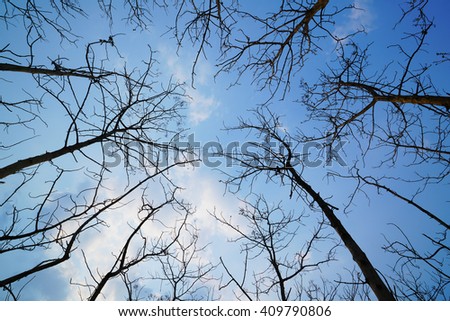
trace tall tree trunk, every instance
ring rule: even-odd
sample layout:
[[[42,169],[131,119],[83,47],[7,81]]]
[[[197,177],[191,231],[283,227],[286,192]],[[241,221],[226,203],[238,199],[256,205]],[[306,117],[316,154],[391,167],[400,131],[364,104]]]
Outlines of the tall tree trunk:
[[[42,163],[50,161],[64,155],[81,149],[88,146],[102,141],[113,133],[109,132],[95,137],[86,141],[73,144],[74,145],[65,146],[57,150],[39,155],[16,161],[16,162],[6,166],[0,169],[0,179],[4,178],[28,167]]]
[[[346,247],[350,252],[354,260],[361,270],[365,277],[366,281],[371,288],[378,299],[382,301],[394,301],[395,299],[393,295],[381,278],[366,255],[342,224],[334,213],[332,206],[325,201],[311,186],[304,181],[293,167],[288,164],[288,169],[296,183],[310,195],[319,206],[329,221],[330,224],[338,234]]]

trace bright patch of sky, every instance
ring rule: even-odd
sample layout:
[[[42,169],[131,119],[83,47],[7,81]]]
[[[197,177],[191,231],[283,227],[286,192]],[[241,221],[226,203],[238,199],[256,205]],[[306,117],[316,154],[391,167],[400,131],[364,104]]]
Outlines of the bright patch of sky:
[[[115,40],[119,53],[110,48],[111,65],[120,68],[126,67],[131,70],[150,54],[149,44],[158,63],[159,75],[155,86],[159,86],[158,82],[167,83],[170,79],[185,84],[187,127],[186,135],[193,134],[202,147],[209,142],[218,140],[225,146],[230,142],[242,143],[256,138],[240,133],[223,131],[224,126],[237,124],[237,116],[251,117],[249,110],[264,102],[267,96],[252,84],[247,75],[241,79],[242,86],[229,86],[234,80],[235,74],[221,74],[215,78],[215,61],[200,57],[197,65],[194,86],[192,86],[191,68],[196,52],[187,45],[177,48],[167,28],[171,21],[162,14],[155,15],[153,24],[148,31],[134,30],[118,19],[110,26],[108,21],[93,13],[87,18],[79,17],[73,21],[74,32],[83,36],[78,42],[78,48],[59,42],[54,34],[46,43],[38,44],[40,61],[35,63],[49,65],[51,59],[67,57],[70,65],[82,64],[86,43],[117,34]],[[209,213],[215,210],[227,217],[234,216],[237,223],[244,224],[236,214],[242,202],[229,193],[225,193],[225,187],[220,181],[224,176],[215,168],[208,168],[203,163],[198,167],[178,167],[170,171],[169,176],[185,189],[179,194],[187,201],[192,203],[196,210],[192,220],[200,231],[199,242],[204,245],[210,243],[204,254],[204,259],[216,263],[221,255],[230,268],[237,273],[242,269],[243,257],[235,258],[240,246],[226,241],[236,236],[232,231],[217,223]],[[386,195],[377,198],[376,191],[368,192],[370,201],[365,201],[363,195],[357,196],[349,214],[339,217],[374,261],[376,266],[382,266],[389,261],[380,248],[386,243],[380,231],[392,228],[388,223],[410,221],[406,226],[411,231],[417,231],[416,216],[406,207],[398,205]],[[399,17],[398,2],[394,1],[354,0],[355,8],[343,14],[334,32],[339,36],[364,28],[366,33],[358,36],[363,42],[373,43],[373,72],[389,63],[389,56],[395,55],[396,49],[387,47],[395,41],[392,30],[393,23]],[[68,284],[67,279],[82,283],[87,274],[82,254],[78,252],[72,260],[47,272],[37,275],[23,299],[78,299],[76,286]],[[108,269],[117,246],[123,243],[121,228],[134,223],[137,205],[132,202],[119,210],[124,215],[118,215],[108,223],[109,239],[94,230],[85,240],[89,245],[85,252],[91,265]],[[64,137],[56,133],[65,133],[67,121],[62,110],[52,110],[51,99],[46,99],[45,121],[36,131],[38,135],[23,146],[27,147],[12,155],[3,153],[0,159],[3,165],[14,160],[58,148],[64,141]],[[314,57],[297,78],[285,100],[274,99],[269,105],[275,113],[282,115],[282,127],[288,131],[294,130],[305,118],[304,109],[294,101],[300,98],[295,86],[301,79],[314,80],[318,74],[318,62],[332,62],[330,56],[335,44],[328,39],[323,45],[324,50]],[[335,183],[324,178],[327,172],[347,170],[338,165],[328,166],[323,163],[315,168],[309,168],[304,173],[310,184],[321,191],[321,195],[331,196],[330,203],[340,208],[346,207],[347,197],[354,185],[340,182]],[[445,52],[448,48],[448,35],[443,30],[450,30],[449,20],[446,16],[450,7],[449,2],[442,0],[433,14],[439,27],[430,37],[431,41],[427,49],[432,52]],[[288,200],[289,188],[279,188],[274,184],[266,184],[261,176],[254,190],[266,194],[273,203],[285,199],[286,207],[302,212],[294,200]],[[10,83],[2,81],[0,94],[3,98],[26,97],[27,93],[14,91],[15,84],[26,81],[26,75],[11,74],[4,78],[12,79]],[[122,284],[113,282],[106,291],[104,299],[123,299]],[[80,191],[85,181],[83,177],[74,177],[65,183],[68,191]],[[1,25],[2,42],[13,42],[15,29],[5,30]],[[108,186],[112,190],[123,188],[123,177],[112,177]],[[0,276],[14,268],[16,258],[6,258]],[[342,265],[351,264],[351,258],[341,249]],[[438,82],[447,81],[449,73],[444,71],[437,75]],[[445,197],[446,191],[436,186],[435,198]],[[150,235],[157,235],[159,226],[155,225],[145,230]],[[29,132],[13,134],[17,141],[30,136]],[[345,148],[350,158],[356,155],[350,142]],[[231,291],[221,293],[221,299],[234,299]],[[268,2],[259,2],[258,10],[264,13]],[[315,130],[304,122],[301,129],[306,132]],[[29,189],[39,191],[38,182]],[[92,156],[101,152],[97,149],[92,149]],[[386,210],[385,203],[392,203],[390,210]],[[434,203],[432,199],[420,199],[420,201]],[[47,282],[52,282],[52,289],[48,291]],[[95,2],[90,2],[94,9],[86,12],[95,12]],[[201,150],[200,158],[205,157],[205,150]],[[222,165],[224,170],[225,160],[218,158]],[[62,158],[59,163],[71,162]],[[1,117],[5,117],[5,111],[0,111]],[[134,274],[145,273],[138,269]],[[82,295],[86,297],[86,292],[82,289]],[[207,48],[207,53],[215,50]],[[440,206],[436,210],[446,210]]]

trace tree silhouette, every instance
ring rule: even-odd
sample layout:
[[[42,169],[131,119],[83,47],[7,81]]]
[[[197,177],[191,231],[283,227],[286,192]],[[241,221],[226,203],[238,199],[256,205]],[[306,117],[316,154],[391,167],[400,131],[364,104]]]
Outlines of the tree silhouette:
[[[246,75],[270,97],[262,103],[270,109],[256,109],[256,120],[242,120],[233,128],[251,132],[259,139],[274,139],[283,152],[274,151],[262,143],[253,145],[257,152],[230,155],[243,169],[226,174],[232,177],[225,182],[235,184],[242,191],[252,188],[257,176],[266,175],[267,181],[291,187],[291,197],[296,195],[314,211],[321,210],[352,254],[367,282],[379,299],[448,299],[448,248],[447,236],[449,225],[445,215],[426,203],[426,199],[434,196],[435,187],[448,185],[449,162],[448,151],[449,111],[450,101],[448,88],[439,79],[439,72],[448,67],[448,49],[433,52],[428,50],[431,34],[443,31],[430,12],[440,10],[428,1],[404,1],[400,6],[398,19],[392,23],[393,43],[385,44],[378,38],[372,41],[363,24],[342,34],[337,28],[347,13],[364,10],[350,2],[334,3],[327,1],[281,1],[273,4],[272,8],[262,12],[241,2],[200,2],[176,1],[178,13],[174,26],[174,33],[180,43],[193,43],[198,50],[197,58],[202,55],[215,58],[218,72],[228,72],[234,76],[237,84]],[[358,211],[356,201],[361,196],[372,195],[376,192],[389,197],[431,220],[432,231],[424,230],[414,235],[428,246],[421,251],[398,223],[399,235],[386,236],[386,254],[397,254],[398,261],[392,268],[393,274],[380,276],[367,257],[336,217],[337,207],[326,200],[333,195],[322,196],[321,190],[315,190],[303,176],[308,176],[309,170],[295,146],[312,143],[322,147],[322,153],[327,153],[327,162],[334,160],[333,145],[338,144],[344,139],[355,147],[346,161],[348,169],[328,171],[325,175],[331,181],[353,183],[355,187],[348,195],[348,202],[342,212]],[[275,98],[287,98],[290,92],[295,92],[294,96],[307,120],[301,121],[291,133],[281,131],[283,127],[277,116]],[[327,50],[331,59],[317,66],[319,73],[317,78],[303,76],[302,72],[321,50]],[[439,199],[441,211],[447,199]],[[195,75],[196,58],[193,65],[193,75]]]
[[[108,284],[121,279],[128,299],[143,299],[145,277],[133,275],[133,268],[150,261],[162,268],[149,274],[169,288],[166,299],[180,300],[204,298],[201,287],[217,277],[211,275],[217,265],[224,273],[219,289],[231,288],[238,299],[259,300],[274,294],[280,299],[328,299],[447,300],[449,296],[449,222],[443,210],[448,200],[440,196],[449,179],[450,91],[441,77],[449,68],[449,50],[446,42],[435,44],[445,31],[433,14],[440,5],[426,0],[402,0],[395,22],[386,20],[390,33],[388,39],[374,38],[365,21],[349,29],[347,18],[365,11],[354,1],[303,0],[270,2],[260,7],[241,1],[125,1],[120,12],[131,30],[150,30],[154,16],[163,12],[172,20],[167,34],[172,35],[177,47],[193,47],[191,86],[195,86],[199,64],[204,58],[215,64],[215,77],[228,74],[232,86],[247,82],[261,93],[261,106],[247,106],[253,110],[250,120],[241,115],[238,124],[227,129],[252,135],[261,142],[251,142],[252,152],[224,153],[237,167],[224,170],[226,186],[245,203],[236,215],[249,226],[243,228],[217,211],[211,213],[218,223],[235,232],[245,260],[242,274],[236,273],[226,259],[191,266],[202,246],[197,247],[196,238],[200,233],[187,221],[193,209],[176,195],[180,187],[168,174],[177,166],[196,162],[189,149],[172,144],[183,132],[184,91],[182,85],[163,78],[157,70],[156,54],[150,46],[143,61],[133,66],[116,63],[123,58],[119,34],[107,34],[98,39],[84,39],[74,30],[75,19],[88,16],[89,7],[70,1],[55,1],[43,4],[28,0],[19,4],[4,0],[0,19],[8,35],[0,46],[0,80],[7,89],[0,96],[2,136],[0,173],[1,201],[0,256],[25,258],[34,261],[3,272],[0,283],[8,299],[18,299],[37,273],[73,261],[83,264],[87,278],[70,282],[77,286],[83,299],[100,299]],[[342,218],[362,215],[373,220],[375,213],[363,200],[375,201],[383,199],[383,212],[391,213],[392,224],[376,232],[384,236],[383,257],[395,258],[390,267],[378,261],[358,238],[352,226],[344,226]],[[355,266],[346,269],[351,281],[322,279],[304,285],[301,278],[337,260],[337,242],[351,254]],[[101,268],[88,247],[94,233],[113,234],[120,216],[120,244],[108,252],[110,260]],[[283,211],[281,204],[271,206],[270,196],[256,191],[258,177],[286,192],[286,201],[296,201],[295,212]],[[118,17],[115,2],[99,0],[96,5],[111,27]],[[46,40],[74,50],[45,57],[38,50]],[[325,235],[327,246],[322,258],[308,263],[304,258]],[[324,171],[310,162],[311,153],[300,148],[309,144],[326,157]],[[309,227],[314,233],[297,244],[294,240],[306,217],[316,217]],[[289,128],[284,128],[276,107],[289,101]],[[260,259],[267,259],[264,271],[250,269]],[[315,185],[314,181],[319,175],[327,180],[327,187]],[[411,218],[396,220],[402,215],[396,206],[410,212]],[[411,220],[417,220],[417,228],[408,230]],[[177,155],[168,161],[168,150]],[[326,167],[336,161],[341,167]],[[347,153],[344,161],[339,152]]]
[[[170,169],[194,161],[193,157],[186,157],[188,152],[170,143],[161,143],[162,139],[180,134],[184,130],[181,126],[184,93],[179,84],[171,82],[159,85],[158,74],[155,68],[154,52],[149,48],[147,59],[134,68],[114,67],[114,60],[121,57],[113,35],[87,44],[80,58],[74,61],[79,66],[69,67],[71,60],[60,57],[50,60],[53,68],[35,63],[43,60],[36,48],[42,40],[48,40],[55,33],[70,46],[81,40],[73,32],[69,21],[72,15],[84,15],[84,11],[70,2],[50,2],[50,10],[39,6],[32,0],[18,5],[7,1],[3,3],[5,14],[1,16],[4,23],[11,28],[21,19],[25,33],[24,46],[19,37],[16,43],[6,45],[0,50],[2,82],[19,74],[21,88],[15,92],[3,92],[0,103],[3,109],[1,127],[6,136],[2,140],[2,161],[0,176],[3,184],[0,205],[2,209],[2,224],[0,232],[0,256],[23,258],[32,262],[18,265],[1,276],[0,287],[5,290],[9,299],[20,299],[20,289],[38,273],[69,261],[84,261],[92,282],[84,283],[73,279],[72,283],[88,290],[88,295],[81,294],[83,298],[96,299],[101,295],[107,283],[138,265],[168,254],[171,246],[178,244],[187,218],[192,212],[190,206],[176,196],[178,187],[167,175]],[[112,250],[110,270],[103,272],[104,267],[92,266],[88,249],[94,233],[101,233],[105,239],[116,222],[122,222],[117,248]],[[173,225],[157,223],[161,212],[172,213]],[[39,141],[39,135],[47,139],[48,145],[33,146],[28,142]],[[159,161],[170,150],[178,155],[173,160]],[[152,225],[159,226],[157,235],[147,234]],[[139,209],[134,208],[136,196],[142,200]],[[51,121],[54,114],[59,116],[58,125]],[[173,227],[181,218],[181,227]],[[28,53],[21,53],[22,48],[28,48]],[[121,165],[122,157],[127,163]],[[21,134],[15,139],[18,130]]]
[[[279,133],[280,120],[270,112],[265,113],[262,109],[255,112],[256,123],[242,120],[238,126],[230,129],[237,130],[253,130],[255,136],[264,137],[282,147],[281,152],[266,144],[255,143],[251,153],[236,154],[227,156],[239,162],[242,169],[225,181],[235,191],[239,191],[248,179],[252,185],[255,180],[254,176],[267,175],[267,180],[282,185],[286,184],[291,186],[290,197],[296,197],[302,201],[303,205],[308,205],[312,211],[321,211],[326,218],[328,223],[336,232],[365,276],[365,279],[379,300],[395,300],[393,295],[361,248],[335,214],[339,209],[331,204],[302,177],[303,171],[307,170],[307,165],[299,161],[298,157],[300,154],[293,149],[291,144],[298,145],[294,138],[287,133]],[[283,294],[281,298],[287,301],[287,295]],[[276,233],[268,231],[269,236]],[[280,286],[284,283],[280,280]],[[282,289],[280,293],[286,293]]]
[[[279,300],[299,300],[306,296],[310,297],[314,296],[308,288],[313,284],[304,285],[302,279],[307,272],[318,271],[323,266],[328,264],[336,259],[336,249],[340,243],[335,241],[327,230],[327,225],[323,219],[319,219],[311,232],[307,232],[300,228],[310,223],[304,215],[291,212],[287,213],[280,204],[271,206],[263,196],[258,195],[253,202],[243,201],[244,205],[239,212],[239,216],[245,219],[245,225],[233,223],[231,218],[225,218],[223,214],[211,213],[218,221],[236,232],[237,237],[231,241],[241,243],[241,250],[245,255],[243,272],[233,276],[225,261],[221,259],[222,265],[226,272],[228,280],[221,286],[224,288],[234,284],[240,291],[233,291],[238,299],[245,298],[251,300],[264,300],[265,296],[269,297],[274,292]],[[267,266],[255,268],[261,263],[255,263],[255,267],[251,268],[252,262],[262,257]],[[328,249],[318,250],[321,243],[328,243]],[[310,258],[317,256],[321,258],[314,260]],[[322,300],[328,295],[324,293]],[[301,244],[300,248],[294,244]],[[302,237],[305,233],[308,237]]]

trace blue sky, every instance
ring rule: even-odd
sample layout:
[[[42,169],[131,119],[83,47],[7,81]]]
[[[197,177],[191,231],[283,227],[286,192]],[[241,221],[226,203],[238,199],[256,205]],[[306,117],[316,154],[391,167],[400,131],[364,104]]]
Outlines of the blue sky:
[[[56,35],[49,33],[47,41],[37,44],[36,64],[50,65],[49,58],[67,57],[68,64],[75,66],[82,63],[86,43],[106,38],[111,34],[117,34],[115,41],[121,55],[109,50],[110,65],[117,68],[141,66],[141,61],[147,57],[149,44],[154,51],[160,73],[158,80],[165,84],[172,79],[186,84],[185,91],[188,96],[186,107],[186,134],[193,134],[202,147],[208,142],[219,140],[224,144],[235,140],[241,143],[257,139],[240,132],[226,132],[223,127],[237,124],[237,117],[252,118],[251,109],[266,101],[268,95],[252,83],[250,75],[246,74],[236,86],[228,87],[236,78],[236,73],[213,75],[217,72],[214,59],[217,55],[214,48],[206,49],[210,59],[200,59],[196,68],[195,89],[191,85],[191,65],[196,53],[187,42],[179,49],[167,29],[172,21],[163,14],[155,14],[148,30],[131,30],[130,26],[116,18],[111,26],[106,19],[100,18],[94,2],[88,2],[92,9],[87,18],[79,17],[73,20],[74,32],[81,35],[76,48],[60,41]],[[225,216],[235,216],[242,203],[236,196],[225,191],[225,187],[219,180],[224,178],[220,172],[201,163],[200,167],[176,168],[169,173],[170,177],[183,186],[182,197],[193,204],[196,210],[192,220],[200,231],[199,244],[210,244],[198,260],[217,263],[221,255],[229,267],[238,273],[242,270],[242,257],[238,245],[226,241],[236,235],[218,223],[207,213],[215,210]],[[380,248],[387,243],[384,237],[394,235],[396,229],[389,223],[397,223],[415,236],[419,246],[424,242],[421,232],[434,228],[425,217],[386,194],[379,195],[374,189],[367,191],[367,197],[359,193],[347,213],[339,212],[339,218],[381,271],[389,272],[388,265],[396,261]],[[393,24],[399,17],[398,1],[355,0],[355,4],[362,9],[344,12],[336,25],[336,34],[352,32],[364,25],[367,33],[358,36],[361,42],[373,43],[371,54],[371,72],[375,72],[390,62],[398,53],[396,49],[388,46],[404,35],[398,30],[392,30]],[[87,273],[81,255],[78,251],[70,261],[36,276],[21,295],[24,300],[76,300],[87,294],[72,284],[67,281],[82,282]],[[298,125],[306,132],[315,132],[312,124],[305,121],[305,110],[296,102],[301,96],[295,85],[301,80],[314,81],[323,62],[332,63],[334,43],[328,39],[322,41],[322,51],[316,56],[312,56],[304,69],[293,80],[292,89],[283,101],[276,95],[269,105],[272,111],[282,116],[282,126],[292,134]],[[37,136],[10,152],[2,152],[1,164],[6,165],[14,160],[58,148],[63,142],[66,125],[64,111],[52,109],[51,101],[41,113],[46,124],[38,121]],[[83,248],[94,267],[107,268],[111,253],[120,242],[121,229],[135,219],[125,214],[114,217],[107,232],[101,233],[92,231],[85,236]],[[335,164],[306,169],[304,176],[323,195],[332,196],[330,203],[342,209],[347,204],[349,192],[354,188],[354,182],[342,180],[328,181],[325,174],[332,172],[346,173],[347,168]],[[450,6],[448,0],[435,1],[431,15],[435,17],[438,28],[432,29],[426,49],[430,52],[449,52],[449,40],[450,22],[446,15]],[[0,96],[19,99],[28,95],[19,90],[17,84],[23,84],[31,95],[36,90],[27,75],[9,73],[0,80]],[[52,254],[50,250],[0,257],[0,277],[6,276],[17,268],[31,264],[35,259]],[[296,201],[288,198],[289,188],[265,183],[261,176],[255,189],[264,194],[273,204],[283,200],[285,209],[301,210]],[[430,187],[429,191],[416,199],[419,203],[429,205],[444,216],[446,210],[448,181]],[[332,276],[338,271],[353,267],[351,257],[342,247],[339,251],[339,261],[308,277]],[[87,179],[74,173],[65,178],[61,185],[61,193],[76,193],[88,184]],[[7,30],[0,24],[1,43],[11,43],[15,50],[26,50],[20,43],[16,44],[13,39],[23,36],[20,27]],[[0,141],[11,143],[33,135],[31,130],[11,129],[0,134]],[[433,71],[433,80],[448,90],[449,64]],[[123,299],[123,287],[117,282],[112,282],[105,290],[104,299]],[[49,186],[48,177],[56,177],[49,168],[48,176],[35,182],[21,193],[39,193],[43,186]],[[97,166],[80,159],[80,163],[74,162],[70,156],[57,161],[71,168]],[[124,177],[112,175],[109,181],[111,190],[122,188]],[[349,161],[358,156],[354,145],[351,141],[344,147]],[[414,175],[414,168],[392,168],[392,175]],[[146,283],[147,291],[164,293],[157,283]],[[230,288],[216,294],[223,299],[234,299]],[[137,206],[133,201],[119,211],[130,213],[136,210]],[[399,183],[398,188],[406,193],[413,193],[415,188]],[[269,2],[258,2],[258,11],[265,12],[270,7]],[[145,264],[142,269],[133,270],[134,275],[149,275]],[[365,168],[368,174],[376,173],[369,161]],[[174,217],[168,211],[163,220],[168,223]],[[112,171],[123,176],[122,164]],[[153,226],[146,232],[157,233],[159,227]],[[100,149],[93,148],[90,155],[99,155]],[[0,195],[4,197],[10,192],[2,188]],[[6,111],[0,111],[0,118],[8,117]],[[214,272],[217,278],[224,272],[220,269]],[[117,5],[117,16],[121,15],[121,7]],[[306,226],[303,233],[311,232],[311,228]],[[218,286],[217,281],[211,281],[211,286]],[[243,190],[239,197],[246,197]],[[250,30],[255,26],[245,25]],[[53,288],[47,288],[50,281]],[[84,87],[80,81],[80,91]],[[23,201],[16,198],[13,202]]]

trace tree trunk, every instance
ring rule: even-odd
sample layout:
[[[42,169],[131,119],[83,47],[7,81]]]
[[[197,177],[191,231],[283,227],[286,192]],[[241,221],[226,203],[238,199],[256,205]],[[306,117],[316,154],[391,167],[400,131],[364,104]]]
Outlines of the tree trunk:
[[[303,180],[293,167],[289,165],[288,170],[292,174],[294,181],[310,195],[319,206],[329,221],[330,224],[338,234],[346,247],[350,252],[354,260],[361,270],[365,277],[366,281],[373,291],[379,301],[394,301],[395,299],[393,295],[381,278],[363,251],[342,224],[335,214],[332,208],[319,194],[315,192],[313,188]]]
[[[50,161],[56,158],[75,151],[79,150],[92,144],[97,143],[102,141],[112,133],[105,133],[86,141],[77,143],[69,146],[66,146],[57,150],[39,155],[16,161],[15,163],[6,166],[0,169],[0,179],[1,179],[18,172],[23,169],[31,166]]]

